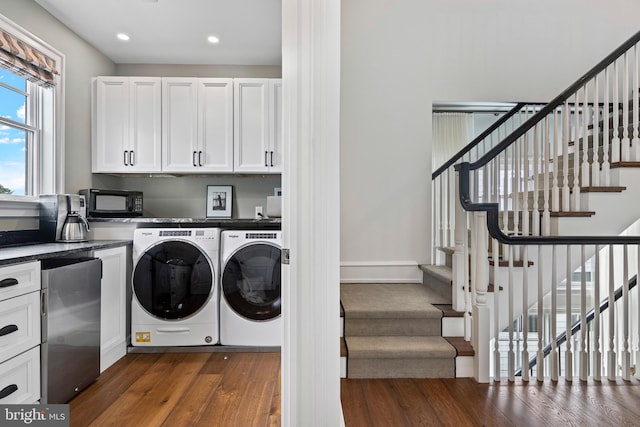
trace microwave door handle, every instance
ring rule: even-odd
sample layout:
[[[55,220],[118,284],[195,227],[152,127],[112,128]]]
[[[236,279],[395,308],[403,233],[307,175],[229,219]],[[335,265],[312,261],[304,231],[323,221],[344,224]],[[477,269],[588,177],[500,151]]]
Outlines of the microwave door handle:
[[[135,153],[132,149],[130,152],[130,165],[133,166],[135,165]]]

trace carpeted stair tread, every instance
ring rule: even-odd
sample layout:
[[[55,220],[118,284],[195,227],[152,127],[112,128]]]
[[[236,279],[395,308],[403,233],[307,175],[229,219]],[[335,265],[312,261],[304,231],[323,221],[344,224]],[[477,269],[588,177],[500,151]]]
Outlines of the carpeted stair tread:
[[[448,266],[441,265],[421,264],[420,263],[419,267],[421,271],[444,282],[452,282],[452,268]]]
[[[444,338],[436,336],[355,336],[345,338],[346,343],[348,350],[348,355],[350,359],[376,359],[380,358],[384,359],[399,358],[413,359],[430,358],[454,358],[456,355],[456,349],[448,343]]]
[[[425,286],[421,284],[341,284],[341,301],[344,308],[346,320],[353,319],[440,319],[443,313],[431,304],[439,301],[442,299],[436,295]]]

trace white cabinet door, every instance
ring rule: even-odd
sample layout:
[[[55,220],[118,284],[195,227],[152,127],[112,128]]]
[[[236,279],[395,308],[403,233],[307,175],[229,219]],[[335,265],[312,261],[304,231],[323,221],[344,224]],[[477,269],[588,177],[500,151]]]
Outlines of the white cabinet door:
[[[269,171],[277,173],[282,171],[282,79],[272,79],[269,84],[270,106],[270,115],[269,122],[271,126],[270,136],[269,159]]]
[[[129,90],[130,96],[130,132],[129,159],[130,167],[127,171],[140,173],[147,172],[159,172],[162,166],[161,161],[161,78],[146,78],[131,78]]]
[[[0,404],[4,405],[11,404],[33,404],[37,403],[41,396],[40,381],[40,347],[38,346],[0,364],[0,390],[2,390],[2,396],[0,399]]]
[[[162,169],[166,172],[194,172],[198,167],[197,126],[197,78],[162,78]]]
[[[157,172],[161,171],[160,152],[160,79],[141,77],[98,77],[93,80],[92,97],[92,173],[104,172]]]
[[[92,110],[92,172],[125,172],[127,168],[126,158],[129,147],[129,79],[125,77],[99,77],[93,80],[92,95],[93,95]]]
[[[269,154],[269,79],[234,79],[234,172],[268,172],[270,163]]]
[[[196,172],[228,172],[233,171],[233,79],[198,79],[198,148],[197,159],[198,167]]]
[[[102,372],[126,354],[126,295],[127,247],[119,247],[110,249],[96,250],[93,255],[102,260],[102,269],[103,275],[101,285],[101,349],[100,370]]]

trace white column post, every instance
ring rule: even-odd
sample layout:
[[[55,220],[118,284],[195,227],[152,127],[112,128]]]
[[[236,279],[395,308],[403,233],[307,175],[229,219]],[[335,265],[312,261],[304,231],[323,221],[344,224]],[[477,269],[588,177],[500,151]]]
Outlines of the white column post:
[[[487,295],[489,280],[488,243],[488,232],[486,224],[486,212],[475,212],[476,232],[477,236],[476,241],[477,253],[475,254],[476,260],[475,276],[474,280],[476,295],[476,302],[473,307],[473,338],[475,354],[474,363],[474,378],[481,383],[485,383],[489,382],[490,374],[490,333],[491,313],[487,303]]]
[[[290,249],[290,264],[282,265],[283,293],[283,338],[281,366],[282,426],[343,426],[340,396],[339,319],[340,245],[340,147],[339,143],[340,89],[340,21],[341,5],[339,0],[283,0],[282,8],[283,141],[283,249]]]

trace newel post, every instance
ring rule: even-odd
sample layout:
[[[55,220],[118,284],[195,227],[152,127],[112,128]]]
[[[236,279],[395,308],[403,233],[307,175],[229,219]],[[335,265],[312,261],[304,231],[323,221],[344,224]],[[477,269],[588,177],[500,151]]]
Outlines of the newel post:
[[[465,237],[467,233],[467,226],[466,215],[460,202],[459,193],[459,172],[455,172],[455,198],[454,243],[455,245],[452,260],[452,306],[454,310],[460,312],[465,311],[464,281],[465,275],[465,268],[468,258],[466,251],[467,245]]]
[[[472,319],[473,323],[472,330],[472,343],[475,351],[474,364],[474,378],[481,383],[488,383],[490,371],[490,329],[491,317],[490,310],[487,304],[487,296],[489,280],[488,241],[487,218],[486,212],[474,212],[476,227],[475,226],[476,238],[476,251],[471,255],[475,257],[476,262],[475,275],[473,278],[473,287],[476,294],[475,303],[473,306]]]

